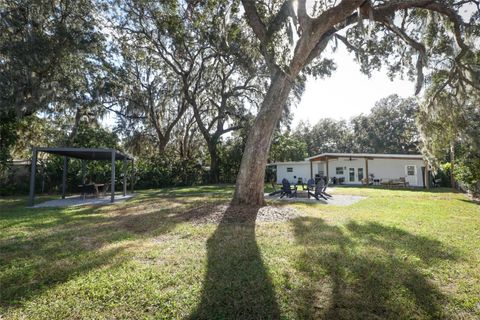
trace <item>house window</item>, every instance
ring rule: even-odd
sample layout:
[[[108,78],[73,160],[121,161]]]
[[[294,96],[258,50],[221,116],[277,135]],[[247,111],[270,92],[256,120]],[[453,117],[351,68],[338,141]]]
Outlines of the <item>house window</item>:
[[[293,168],[291,167],[287,167],[287,172],[293,172]]]
[[[415,166],[411,165],[407,165],[409,166],[406,166],[407,176],[414,176],[415,174]]]
[[[343,167],[336,167],[336,174],[339,175],[343,175],[344,173],[344,171]]]

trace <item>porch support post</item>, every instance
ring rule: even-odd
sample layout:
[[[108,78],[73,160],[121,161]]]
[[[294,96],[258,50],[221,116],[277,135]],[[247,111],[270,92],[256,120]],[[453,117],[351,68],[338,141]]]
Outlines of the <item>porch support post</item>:
[[[367,186],[369,186],[369,177],[368,162],[368,158],[365,157],[365,170],[366,176]]]
[[[429,176],[429,170],[428,163],[426,160],[425,162],[424,179],[425,187],[427,190],[430,189]]]
[[[329,174],[329,168],[328,157],[325,157],[326,167],[326,172],[327,182],[330,181]]]
[[[310,179],[313,179],[313,163],[311,159],[310,162]]]
[[[111,200],[112,204],[114,202],[115,192],[115,155],[116,151],[114,150],[112,150],[111,155]]]
[[[29,200],[29,206],[34,206],[35,186],[35,174],[36,170],[37,154],[37,149],[33,147],[32,151],[31,170],[30,177],[30,181]]]
[[[66,185],[68,166],[68,157],[64,156],[63,159],[63,166],[62,183],[62,199],[65,199],[66,195]]]
[[[126,196],[127,190],[127,168],[128,170],[127,163],[127,159],[124,159],[123,162],[123,196]]]
[[[131,192],[133,195],[134,189],[135,175],[134,164],[134,160],[132,157],[132,164],[131,181]]]

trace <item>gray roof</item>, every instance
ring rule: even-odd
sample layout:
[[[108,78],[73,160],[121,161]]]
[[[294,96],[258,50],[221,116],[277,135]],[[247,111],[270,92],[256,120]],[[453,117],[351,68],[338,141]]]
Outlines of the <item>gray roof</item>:
[[[87,160],[111,160],[112,156],[112,152],[115,152],[115,160],[132,160],[133,158],[126,154],[122,153],[117,150],[113,149],[101,148],[83,148],[61,147],[37,147],[36,150],[42,152],[75,158]]]
[[[318,154],[304,159],[306,161],[317,158],[322,157],[328,156],[329,157],[357,157],[366,158],[364,157],[371,158],[388,158],[405,159],[409,159],[422,160],[423,158],[424,157],[420,154],[391,154],[359,153],[321,153],[323,154]]]

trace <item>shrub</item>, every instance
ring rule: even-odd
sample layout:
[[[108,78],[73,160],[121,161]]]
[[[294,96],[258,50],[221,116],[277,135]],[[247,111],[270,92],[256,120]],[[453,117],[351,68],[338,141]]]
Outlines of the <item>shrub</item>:
[[[480,196],[480,155],[471,155],[465,157],[457,163],[454,170],[454,174],[457,180],[461,183],[464,188],[476,196]]]

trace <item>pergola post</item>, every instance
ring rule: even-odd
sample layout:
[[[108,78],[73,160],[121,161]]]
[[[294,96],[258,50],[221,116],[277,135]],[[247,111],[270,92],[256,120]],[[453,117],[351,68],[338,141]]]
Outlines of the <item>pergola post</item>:
[[[65,199],[66,193],[66,185],[68,166],[68,157],[64,156],[63,166],[62,183],[62,199]]]
[[[135,175],[134,163],[134,159],[132,157],[132,164],[131,181],[131,192],[133,195],[134,191]]]
[[[128,170],[127,164],[127,160],[126,157],[123,161],[123,196],[126,196],[127,192],[127,168]]]
[[[34,206],[35,186],[35,174],[36,170],[37,154],[37,149],[33,147],[32,152],[32,159],[31,166],[30,181],[29,200],[29,206]]]
[[[114,149],[111,153],[111,200],[112,204],[114,202],[115,192],[115,156],[116,152]]]
[[[85,185],[86,181],[86,161],[84,160],[82,160],[82,184]]]

